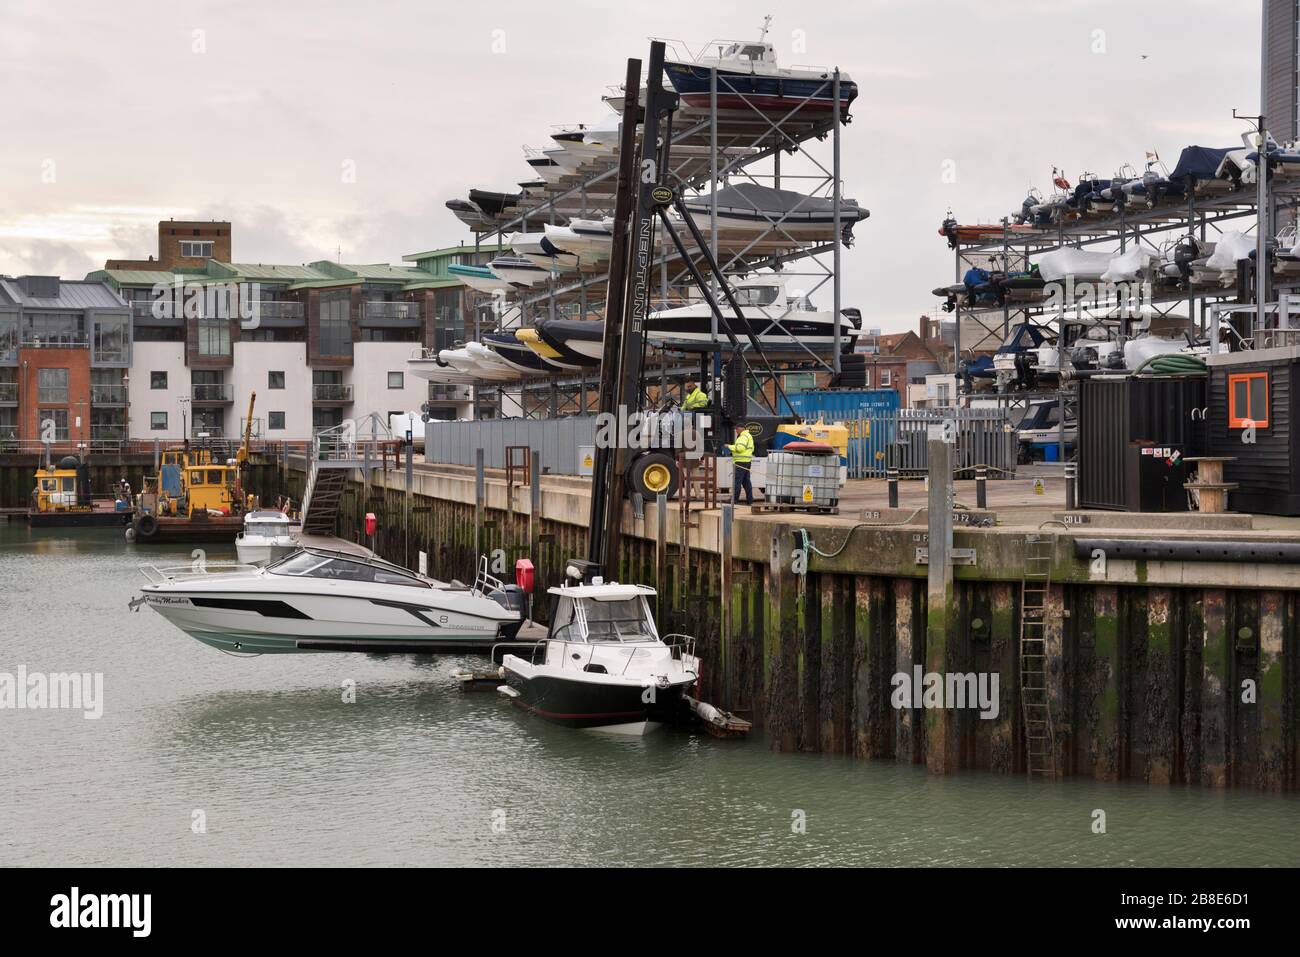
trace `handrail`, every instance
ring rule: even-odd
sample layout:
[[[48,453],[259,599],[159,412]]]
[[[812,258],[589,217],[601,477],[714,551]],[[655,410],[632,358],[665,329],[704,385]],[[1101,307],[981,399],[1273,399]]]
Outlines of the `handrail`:
[[[195,579],[211,574],[216,570],[218,574],[223,573],[261,570],[258,566],[236,562],[205,562],[161,567],[151,563],[146,563],[136,566],[142,575],[152,584],[160,584],[166,581],[183,581]],[[199,564],[199,570],[195,569],[194,564]]]

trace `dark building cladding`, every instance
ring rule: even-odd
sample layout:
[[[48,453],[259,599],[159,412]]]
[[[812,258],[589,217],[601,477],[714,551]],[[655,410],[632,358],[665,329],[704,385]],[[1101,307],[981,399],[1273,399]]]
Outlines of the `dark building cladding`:
[[[1293,140],[1300,136],[1300,67],[1298,37],[1300,26],[1300,0],[1264,0],[1262,87],[1262,101],[1267,127],[1278,142]]]
[[[1300,348],[1276,348],[1254,352],[1248,351],[1213,357],[1210,362],[1207,421],[1207,450],[1211,455],[1230,457],[1224,469],[1225,481],[1239,485],[1229,496],[1231,510],[1276,515],[1300,515],[1300,439],[1290,431],[1297,414],[1295,380],[1300,368]]]

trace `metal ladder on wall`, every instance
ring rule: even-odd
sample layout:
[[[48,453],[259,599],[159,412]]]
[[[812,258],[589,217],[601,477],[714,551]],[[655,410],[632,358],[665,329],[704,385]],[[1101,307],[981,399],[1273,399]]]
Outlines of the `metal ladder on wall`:
[[[1046,634],[1050,573],[1054,548],[1054,536],[1035,533],[1026,537],[1026,548],[1021,597],[1020,642],[1020,687],[1021,709],[1025,727],[1027,770],[1030,777],[1037,775],[1056,777],[1055,744],[1046,673]]]

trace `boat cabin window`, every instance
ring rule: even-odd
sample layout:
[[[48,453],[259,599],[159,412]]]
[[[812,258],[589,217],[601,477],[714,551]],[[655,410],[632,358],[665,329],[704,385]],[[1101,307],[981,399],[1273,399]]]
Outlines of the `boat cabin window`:
[[[188,481],[190,485],[199,486],[204,484],[204,477],[202,471],[195,471],[188,473]]]
[[[337,557],[320,555],[303,551],[295,554],[267,568],[274,574],[321,579],[403,585],[414,587],[429,587],[426,583],[414,575],[395,568],[391,569]]]
[[[210,485],[219,485],[223,484],[223,479],[221,471],[217,470],[209,470],[207,473],[207,483]]]
[[[72,477],[65,477],[61,480],[63,491],[74,491],[74,481]]]
[[[780,288],[776,286],[744,286],[734,290],[737,303],[741,306],[766,306],[775,302]]]
[[[556,640],[600,642],[609,641],[635,641],[656,640],[658,636],[643,598],[639,596],[633,598],[609,600],[559,598],[550,636]]]
[[[42,491],[51,492],[57,491],[58,487],[57,479],[42,479],[41,483]]]
[[[657,637],[642,598],[638,597],[619,600],[583,600],[583,610],[587,626],[588,641],[620,641],[653,640]]]

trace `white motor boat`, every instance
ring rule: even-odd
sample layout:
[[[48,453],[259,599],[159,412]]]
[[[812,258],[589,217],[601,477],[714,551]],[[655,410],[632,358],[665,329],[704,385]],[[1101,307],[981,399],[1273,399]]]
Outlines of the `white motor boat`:
[[[579,264],[577,254],[558,248],[548,239],[546,233],[516,233],[507,240],[513,252],[525,258],[537,266],[547,271],[568,272],[577,270]]]
[[[598,576],[585,583],[570,571],[576,582],[549,589],[556,602],[548,635],[529,655],[505,654],[501,665],[507,684],[499,689],[519,707],[544,719],[564,726],[638,735],[676,717],[684,706],[683,697],[696,682],[700,665],[694,654],[694,640],[686,636],[659,637],[648,602],[656,590],[644,585],[604,583]]]
[[[771,274],[734,282],[733,291],[747,328],[741,328],[725,298],[719,302],[723,316],[737,337],[742,351],[751,348],[746,332],[755,335],[766,354],[806,356],[811,352],[824,353],[833,349],[835,340],[835,321],[832,311],[816,311],[806,296],[789,296],[784,280]],[[708,350],[714,347],[712,332],[713,315],[707,301],[702,300],[687,305],[654,312],[647,317],[644,327],[647,340],[658,347],[686,351]],[[840,319],[840,346],[843,352],[851,352],[861,331],[861,317],[856,309],[842,309]],[[719,325],[719,341],[725,348],[728,343]]]
[[[419,349],[407,359],[408,370],[417,377],[434,383],[454,385],[473,385],[477,383],[477,378],[442,360],[439,354],[442,350],[434,349]]]
[[[187,565],[178,569],[140,568],[148,580],[135,604],[144,603],[191,637],[224,651],[249,654],[323,651],[346,652],[486,652],[497,642],[513,639],[523,621],[526,605],[518,585],[506,585],[487,574],[485,559],[473,587],[440,583],[377,558],[308,546],[264,568],[210,564],[200,572]]]
[[[520,377],[517,371],[502,363],[489,365],[482,362],[466,348],[459,349],[444,349],[439,352],[439,358],[444,362],[454,367],[466,375],[478,380],[507,382],[505,381],[517,381]]]
[[[492,260],[487,266],[492,274],[516,287],[526,288],[548,280],[550,276],[550,270],[539,265],[524,256],[514,255],[502,255]]]
[[[299,534],[301,530],[300,523],[284,513],[273,509],[260,509],[245,513],[243,530],[236,538],[235,543],[239,562],[246,564],[265,564],[286,556],[300,547]]]
[[[553,156],[546,155],[544,151],[529,148],[525,150],[526,161],[532,170],[535,176],[539,177],[548,184],[558,184],[563,177],[569,173],[556,160]]]

